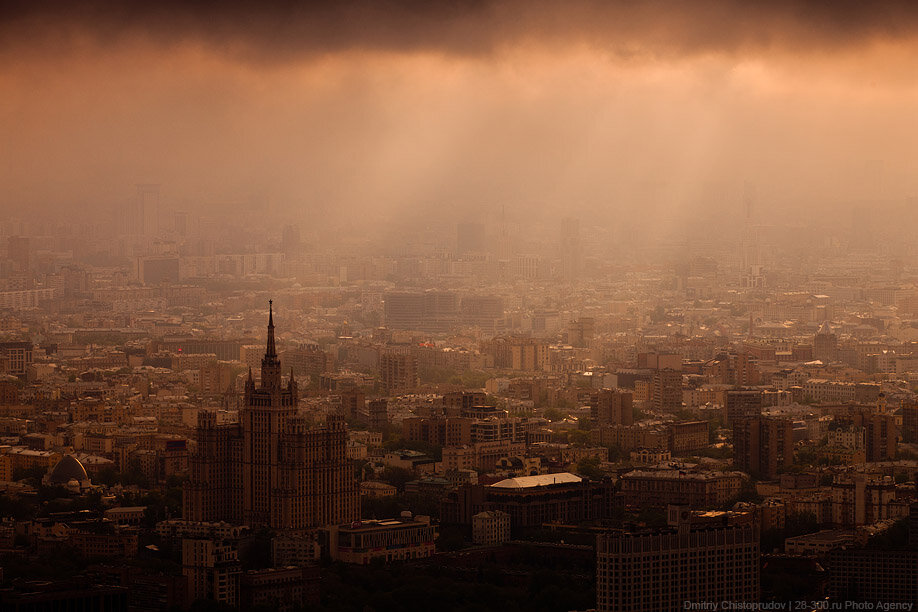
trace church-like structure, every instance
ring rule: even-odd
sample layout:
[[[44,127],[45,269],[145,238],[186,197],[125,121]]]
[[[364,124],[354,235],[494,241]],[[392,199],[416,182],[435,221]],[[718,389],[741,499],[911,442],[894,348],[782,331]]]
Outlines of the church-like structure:
[[[323,426],[314,426],[307,418],[297,414],[298,391],[293,372],[284,382],[275,343],[273,304],[269,303],[268,337],[265,356],[262,360],[260,384],[256,385],[251,370],[245,385],[244,400],[237,423],[219,424],[213,411],[202,411],[198,417],[197,448],[190,462],[190,477],[184,486],[183,519],[193,521],[222,521],[278,530],[301,530],[354,521],[359,518],[359,493],[353,470],[346,456],[347,428],[342,420],[330,416]]]

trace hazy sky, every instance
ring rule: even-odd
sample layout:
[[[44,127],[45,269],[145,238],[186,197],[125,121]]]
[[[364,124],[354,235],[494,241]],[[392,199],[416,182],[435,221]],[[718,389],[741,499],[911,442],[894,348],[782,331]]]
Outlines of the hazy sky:
[[[651,213],[669,224],[715,216],[738,206],[744,180],[756,184],[761,210],[807,210],[834,202],[918,196],[917,3],[823,1],[715,2],[393,1],[386,2],[254,3],[250,8],[222,2],[186,3],[5,2],[0,14],[0,203],[6,211],[23,206],[110,206],[131,196],[135,182],[159,182],[169,202],[187,209],[260,195],[298,220],[321,214],[354,224],[457,207],[456,219],[505,205],[517,215],[561,212],[611,218]]]

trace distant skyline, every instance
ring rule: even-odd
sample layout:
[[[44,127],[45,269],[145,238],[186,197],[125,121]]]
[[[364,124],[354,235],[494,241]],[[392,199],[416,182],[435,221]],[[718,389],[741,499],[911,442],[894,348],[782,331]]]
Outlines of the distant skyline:
[[[181,2],[123,6],[117,3],[13,3],[0,12],[0,123],[6,127],[0,161],[0,207],[8,214],[24,206],[41,210],[108,210],[133,197],[135,183],[161,183],[164,202],[192,211],[213,209],[216,202],[268,201],[283,216],[374,230],[407,214],[458,220],[501,205],[536,217],[570,213],[590,218],[648,217],[675,224],[698,217],[722,218],[722,210],[740,207],[743,181],[756,183],[761,211],[777,210],[804,215],[844,203],[846,218],[855,202],[899,201],[918,195],[915,121],[918,11],[911,3],[709,2],[405,2],[377,3],[355,1],[310,7],[280,2],[251,6],[220,3],[192,8]]]

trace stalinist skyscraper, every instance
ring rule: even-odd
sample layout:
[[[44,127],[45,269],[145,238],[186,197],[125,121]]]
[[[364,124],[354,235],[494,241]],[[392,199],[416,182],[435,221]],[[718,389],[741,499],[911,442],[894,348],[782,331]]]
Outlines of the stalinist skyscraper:
[[[262,361],[260,386],[256,386],[250,371],[245,387],[244,404],[237,424],[217,425],[214,413],[203,411],[199,416],[197,435],[198,448],[191,460],[190,478],[185,487],[184,519],[197,521],[225,521],[275,529],[307,529],[359,519],[359,495],[352,467],[346,457],[347,430],[343,421],[331,418],[323,426],[315,427],[304,417],[297,415],[298,387],[292,373],[284,385],[280,361],[276,352],[272,304],[269,308],[268,336],[265,356]]]
[[[243,522],[250,525],[271,525],[272,492],[276,491],[281,481],[281,440],[288,420],[296,415],[298,394],[296,383],[291,372],[286,388],[282,388],[281,365],[276,352],[273,316],[273,304],[269,301],[269,315],[267,345],[261,368],[261,386],[257,389],[250,372],[245,388],[244,407],[240,412],[243,440],[242,450]]]

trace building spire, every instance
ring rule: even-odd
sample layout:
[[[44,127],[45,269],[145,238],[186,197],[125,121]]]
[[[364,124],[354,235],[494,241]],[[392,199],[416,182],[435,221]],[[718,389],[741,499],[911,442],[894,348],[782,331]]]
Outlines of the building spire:
[[[273,315],[273,300],[269,300],[269,314],[268,331],[266,352],[262,362],[261,386],[266,389],[279,390],[281,386],[281,373],[280,369],[281,365],[276,351]]]
[[[276,357],[276,352],[273,316],[273,300],[269,300],[269,312],[268,333],[267,340],[266,357]]]

